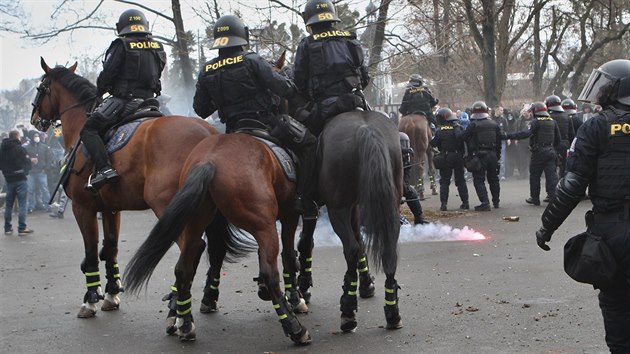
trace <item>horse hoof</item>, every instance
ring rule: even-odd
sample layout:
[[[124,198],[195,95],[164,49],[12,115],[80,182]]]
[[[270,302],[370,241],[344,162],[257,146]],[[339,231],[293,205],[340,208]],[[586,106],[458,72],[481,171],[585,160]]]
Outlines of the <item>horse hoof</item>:
[[[120,303],[120,299],[118,295],[114,295],[106,294],[102,305],[101,308],[102,311],[109,311],[118,310],[119,308]]]
[[[179,322],[184,322],[180,325],[177,325],[177,331],[178,339],[181,341],[192,341],[196,340],[196,328],[194,324],[194,322],[190,321],[190,322],[179,319],[181,321],[176,321]]]
[[[341,324],[340,329],[344,332],[351,332],[355,331],[357,327],[357,323],[356,316],[347,317],[342,314],[341,319]]]
[[[298,304],[292,304],[293,308],[293,312],[297,314],[304,314],[309,312],[308,305],[307,307],[305,299],[301,298],[298,299],[300,300],[296,303]]]
[[[203,313],[208,313],[217,312],[218,310],[218,305],[217,301],[214,300],[209,302],[211,303],[207,305],[203,303],[203,300],[201,303],[200,308],[200,312]]]
[[[388,329],[399,329],[403,327],[402,320],[398,320],[396,323],[387,323],[385,328]]]
[[[258,295],[258,297],[264,301],[270,301],[272,300],[271,295],[267,287],[263,284],[259,284]]]
[[[96,304],[89,304],[91,303],[86,304],[84,303],[81,307],[79,312],[77,316],[79,318],[90,318],[95,317],[97,311],[96,310]]]
[[[177,326],[175,325],[176,321],[176,317],[174,316],[172,317],[167,317],[166,322],[166,333],[169,335],[174,335],[177,330]]]
[[[303,345],[307,345],[311,343],[312,339],[312,338],[310,334],[306,328],[302,327],[302,329],[298,334],[294,334],[290,336],[292,341],[294,342],[294,344],[302,346]]]
[[[310,300],[312,295],[310,291],[310,290],[305,291],[307,292],[302,292],[302,295],[306,305],[310,304]]]
[[[374,296],[375,294],[375,287],[373,283],[370,283],[368,286],[362,287],[359,288],[359,294],[361,298],[370,298]]]

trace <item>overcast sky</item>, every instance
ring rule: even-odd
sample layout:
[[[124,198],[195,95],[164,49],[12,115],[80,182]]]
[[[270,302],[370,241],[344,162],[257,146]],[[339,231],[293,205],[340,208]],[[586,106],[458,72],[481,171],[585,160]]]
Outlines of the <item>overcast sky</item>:
[[[58,64],[66,65],[73,64],[77,58],[87,55],[93,58],[103,54],[115,36],[114,31],[98,30],[81,30],[68,34],[64,34],[46,44],[40,44],[30,39],[26,39],[14,34],[0,32],[0,90],[15,89],[22,79],[37,78],[43,74],[40,64],[40,55],[51,66]],[[67,14],[51,17],[56,6],[61,0],[23,0],[16,3],[25,11],[26,22],[33,28],[44,27],[53,22],[61,23],[72,20],[72,15]],[[241,0],[235,1],[217,0],[225,13],[238,10],[244,14],[244,20],[250,27],[254,27],[265,21],[270,16],[269,12],[256,11],[256,7],[269,5],[269,0]],[[192,8],[205,8],[206,1],[190,0],[181,0],[185,30],[203,31],[205,25]],[[134,6],[108,1],[101,7],[101,13],[108,14],[107,24],[114,27],[120,13]],[[172,24],[145,11],[153,29],[154,34],[162,34],[173,35]],[[166,15],[171,16],[170,0],[138,1],[151,8],[162,9]],[[71,2],[75,9],[92,9],[99,2],[94,0],[76,0]],[[287,22],[291,20],[289,12],[276,10],[271,15],[280,22]],[[352,7],[362,12],[370,0],[348,0]],[[294,4],[301,9],[306,0],[284,0],[288,4]]]

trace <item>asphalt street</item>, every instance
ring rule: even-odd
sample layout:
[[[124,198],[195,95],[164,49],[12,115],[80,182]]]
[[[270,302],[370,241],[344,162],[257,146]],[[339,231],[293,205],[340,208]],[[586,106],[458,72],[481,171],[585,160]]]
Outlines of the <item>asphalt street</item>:
[[[572,281],[564,272],[562,266],[562,247],[568,238],[584,230],[584,215],[591,203],[584,200],[554,235],[549,253],[536,247],[534,234],[545,206],[528,206],[524,201],[528,193],[528,181],[512,179],[502,182],[501,208],[489,212],[455,211],[460,202],[452,185],[449,206],[453,211],[439,212],[439,197],[431,196],[422,203],[428,218],[439,225],[404,227],[401,233],[400,254],[397,278],[402,288],[399,293],[404,328],[386,331],[383,309],[383,273],[376,273],[376,297],[359,301],[358,328],[354,333],[344,334],[339,331],[339,300],[345,265],[341,248],[326,226],[318,230],[313,266],[315,284],[309,313],[298,318],[312,333],[313,343],[305,347],[296,347],[283,333],[271,304],[258,299],[253,279],[258,271],[256,256],[252,255],[240,263],[226,265],[223,270],[218,312],[211,314],[198,313],[207,263],[202,261],[193,286],[193,311],[197,328],[197,341],[183,344],[163,331],[166,308],[161,299],[173,281],[173,267],[179,253],[174,246],[157,268],[145,293],[132,297],[123,293],[120,311],[98,313],[94,319],[80,319],[76,316],[83,298],[85,280],[79,267],[83,257],[83,243],[71,211],[67,210],[65,220],[54,219],[43,213],[28,215],[28,226],[36,231],[28,236],[0,236],[0,352],[12,353],[272,353],[607,353],[601,316],[594,288]],[[156,219],[150,212],[123,212],[119,260],[122,269],[147,235]],[[467,240],[472,232],[466,226],[486,236],[485,240]],[[503,216],[520,216],[519,222],[503,221]],[[471,184],[471,206],[479,204]],[[100,265],[103,279],[104,264]]]

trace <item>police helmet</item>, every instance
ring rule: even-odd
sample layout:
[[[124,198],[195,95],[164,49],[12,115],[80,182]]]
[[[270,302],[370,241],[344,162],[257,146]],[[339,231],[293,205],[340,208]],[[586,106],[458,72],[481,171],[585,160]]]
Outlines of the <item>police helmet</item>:
[[[317,23],[336,22],[341,22],[337,15],[334,6],[330,0],[309,0],[306,4],[302,16],[306,26],[309,26]]]
[[[548,112],[548,108],[544,102],[534,102],[530,107],[530,111],[534,117],[550,117],[549,113]]]
[[[587,82],[578,98],[579,101],[599,104],[603,106],[617,102],[630,107],[630,60],[624,59],[617,59],[607,62],[598,68],[593,70]]]
[[[404,150],[410,148],[410,140],[409,136],[405,133],[403,132],[399,132],[399,136],[401,148]]]
[[[130,9],[125,11],[121,14],[117,23],[116,22],[116,27],[118,35],[150,35],[151,33],[149,30],[149,24],[145,16],[141,11],[134,9]]]
[[[409,82],[412,84],[420,86],[423,84],[423,78],[418,74],[411,74],[409,78]]]
[[[559,96],[555,95],[549,95],[545,100],[545,104],[547,107],[548,111],[557,112],[564,112],[564,110],[562,107],[561,100]]]
[[[216,22],[213,29],[214,37],[214,41],[211,49],[221,49],[241,46],[248,45],[249,41],[249,35],[248,28],[239,17],[232,15],[226,15],[220,17]]]
[[[458,119],[451,109],[444,107],[446,108],[441,108],[437,111],[435,115],[438,122],[443,121],[441,122],[446,122],[457,121]]]
[[[470,119],[474,120],[481,119],[489,118],[490,117],[489,113],[489,109],[485,102],[481,101],[477,101],[472,105],[471,110],[471,114]]]
[[[576,114],[577,112],[577,106],[575,102],[572,99],[568,98],[562,101],[562,107],[566,113],[571,114]]]

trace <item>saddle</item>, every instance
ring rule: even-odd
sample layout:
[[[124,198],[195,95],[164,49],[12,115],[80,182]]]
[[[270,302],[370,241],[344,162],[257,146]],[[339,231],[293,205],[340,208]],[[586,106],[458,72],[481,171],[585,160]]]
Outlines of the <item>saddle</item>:
[[[162,112],[159,111],[159,102],[154,98],[149,98],[140,103],[137,109],[131,114],[121,119],[120,122],[115,125],[106,132],[103,138],[103,142],[105,143],[107,153],[110,154],[124,147],[133,135],[136,130],[141,123],[147,120],[165,116]]]

